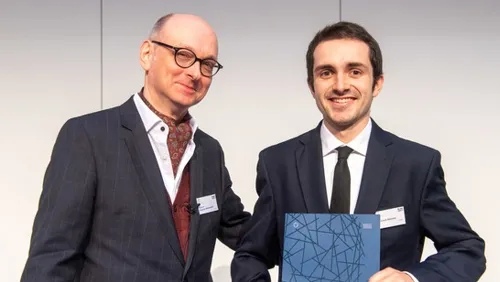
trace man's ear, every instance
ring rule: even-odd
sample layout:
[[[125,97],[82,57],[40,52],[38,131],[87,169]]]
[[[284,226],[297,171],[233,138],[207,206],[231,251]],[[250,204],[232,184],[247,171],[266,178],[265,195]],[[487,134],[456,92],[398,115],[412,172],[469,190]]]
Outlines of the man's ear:
[[[377,97],[381,91],[383,87],[384,81],[384,76],[385,75],[381,74],[375,83],[374,87],[373,88],[373,97]]]
[[[140,64],[144,70],[144,71],[148,71],[150,69],[153,58],[153,49],[152,42],[148,40],[144,40],[140,47],[139,58]]]

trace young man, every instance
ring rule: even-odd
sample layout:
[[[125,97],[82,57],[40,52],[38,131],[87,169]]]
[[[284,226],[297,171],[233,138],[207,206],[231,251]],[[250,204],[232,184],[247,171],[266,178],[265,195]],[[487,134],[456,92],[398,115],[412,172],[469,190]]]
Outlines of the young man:
[[[257,168],[257,192],[259,196],[251,219],[246,225],[232,264],[232,276],[234,282],[270,281],[268,269],[282,263],[285,213],[349,213],[372,214],[382,210],[403,207],[406,224],[381,230],[381,271],[371,277],[370,282],[395,281],[477,281],[485,270],[484,242],[472,229],[446,192],[440,153],[433,149],[398,137],[380,128],[370,117],[370,108],[373,100],[381,91],[384,80],[382,68],[382,54],[377,42],[363,27],[353,23],[339,22],[318,32],[310,44],[307,54],[308,85],[323,118],[316,128],[297,137],[265,149],[260,153]],[[420,263],[425,236],[434,240],[438,253]]]

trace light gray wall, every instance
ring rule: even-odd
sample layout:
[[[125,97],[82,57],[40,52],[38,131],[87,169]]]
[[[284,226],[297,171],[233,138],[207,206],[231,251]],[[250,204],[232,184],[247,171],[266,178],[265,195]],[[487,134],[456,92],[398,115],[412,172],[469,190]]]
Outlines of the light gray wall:
[[[0,154],[0,220],[2,227],[0,233],[0,281],[18,281],[27,256],[33,219],[37,209],[43,175],[57,134],[64,121],[73,116],[100,109],[100,6],[98,0],[76,1],[50,0],[3,0],[0,4],[0,82],[1,88],[0,119],[2,127]]]
[[[487,242],[488,270],[480,281],[493,281],[500,273],[494,266],[500,264],[499,230],[492,222],[496,218],[491,213],[498,195],[495,174],[499,169],[500,150],[498,146],[500,114],[496,110],[500,102],[495,69],[500,65],[500,17],[500,1],[387,1],[353,0],[340,2],[331,0],[313,1],[257,1],[236,3],[224,1],[190,3],[179,1],[146,1],[92,0],[80,2],[23,0],[0,3],[0,74],[3,90],[0,117],[3,122],[0,171],[0,215],[4,224],[0,238],[0,281],[18,281],[26,259],[33,218],[36,212],[43,174],[58,130],[64,121],[73,116],[121,104],[142,86],[143,74],[138,61],[139,46],[158,17],[171,12],[186,12],[198,14],[210,22],[218,33],[220,45],[220,61],[225,67],[215,78],[209,93],[203,102],[191,110],[201,127],[219,140],[225,149],[227,165],[233,179],[235,191],[241,196],[247,208],[252,210],[256,197],[254,186],[257,155],[262,148],[299,134],[315,126],[321,118],[306,86],[305,51],[315,32],[327,24],[341,19],[357,22],[365,26],[378,40],[383,51],[386,83],[381,95],[374,101],[373,116],[379,125],[401,136],[439,149],[442,153],[449,193],[474,227]],[[213,265],[214,281],[230,281],[228,268],[233,252],[218,243]],[[435,252],[431,242],[426,244],[425,257]]]

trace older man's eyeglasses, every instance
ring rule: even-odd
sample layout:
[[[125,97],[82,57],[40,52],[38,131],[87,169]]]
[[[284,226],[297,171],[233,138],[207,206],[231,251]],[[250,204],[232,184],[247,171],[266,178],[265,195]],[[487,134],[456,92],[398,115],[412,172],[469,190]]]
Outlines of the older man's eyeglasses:
[[[150,41],[163,47],[174,50],[174,55],[175,61],[178,66],[182,68],[189,68],[198,61],[200,62],[200,71],[203,76],[210,77],[214,76],[219,70],[223,68],[223,66],[215,60],[209,58],[205,59],[201,59],[197,57],[195,53],[189,49],[176,47],[157,41]]]

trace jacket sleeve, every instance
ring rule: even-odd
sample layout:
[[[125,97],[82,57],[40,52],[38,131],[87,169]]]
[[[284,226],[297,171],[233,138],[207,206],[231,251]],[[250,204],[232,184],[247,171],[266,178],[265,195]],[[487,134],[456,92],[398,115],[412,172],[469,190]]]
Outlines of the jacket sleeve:
[[[441,156],[439,152],[436,152],[431,162],[422,196],[420,213],[421,223],[425,231],[425,235],[433,241],[438,252],[434,255],[430,256],[423,262],[407,270],[420,281],[477,281],[484,272],[486,268],[486,259],[484,254],[485,248],[485,242],[471,228],[467,221],[446,193],[444,174],[441,164]]]
[[[278,265],[280,248],[277,231],[277,224],[274,199],[265,164],[261,152],[257,167],[257,175],[256,186],[258,199],[255,205],[253,215],[244,228],[239,246],[234,256],[231,267],[232,282],[267,282],[271,281],[268,269]]]
[[[50,282],[77,281],[80,274],[83,261],[83,254],[86,244],[91,223],[96,180],[95,163],[90,142],[83,126],[78,120],[72,119],[65,123],[58,134],[45,175],[37,213],[35,217],[27,262],[21,277],[21,282]]]

